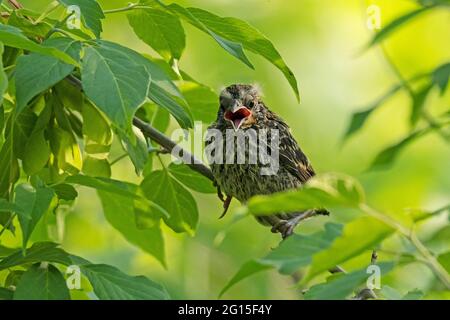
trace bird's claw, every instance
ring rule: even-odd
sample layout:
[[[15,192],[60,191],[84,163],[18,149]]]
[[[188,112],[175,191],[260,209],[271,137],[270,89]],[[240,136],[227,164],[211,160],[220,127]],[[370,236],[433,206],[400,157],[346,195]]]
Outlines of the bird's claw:
[[[219,218],[219,219],[223,218],[226,214],[230,205],[232,198],[232,196],[227,196],[227,198],[222,202],[224,202],[223,205],[224,210],[220,217]]]

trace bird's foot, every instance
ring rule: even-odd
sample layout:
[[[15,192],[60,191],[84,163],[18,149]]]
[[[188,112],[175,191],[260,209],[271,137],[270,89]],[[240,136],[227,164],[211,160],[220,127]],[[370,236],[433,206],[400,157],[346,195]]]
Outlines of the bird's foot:
[[[294,233],[294,230],[299,223],[304,220],[317,214],[324,214],[321,212],[319,213],[315,210],[308,210],[296,216],[286,220],[282,219],[279,219],[273,226],[271,230],[274,233],[279,233],[281,234],[283,239],[287,239],[286,238]]]
[[[230,205],[232,198],[232,196],[227,196],[227,197],[224,201],[223,206],[224,210],[220,217],[219,218],[219,219],[223,218],[226,214]]]

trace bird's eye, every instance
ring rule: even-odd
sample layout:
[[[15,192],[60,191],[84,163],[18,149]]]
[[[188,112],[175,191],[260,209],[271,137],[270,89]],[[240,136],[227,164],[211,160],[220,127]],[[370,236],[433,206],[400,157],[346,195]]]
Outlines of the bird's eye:
[[[254,102],[252,101],[251,100],[248,104],[249,108],[253,108],[254,106]]]

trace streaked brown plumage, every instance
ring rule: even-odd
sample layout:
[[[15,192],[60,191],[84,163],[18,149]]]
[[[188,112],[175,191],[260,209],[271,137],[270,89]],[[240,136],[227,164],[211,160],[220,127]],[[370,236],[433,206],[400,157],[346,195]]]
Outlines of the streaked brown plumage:
[[[229,197],[236,197],[239,201],[244,202],[254,195],[267,194],[300,187],[304,183],[315,174],[309,161],[298,145],[295,139],[291,134],[287,124],[273,112],[268,109],[261,99],[257,90],[252,85],[236,84],[228,87],[223,90],[220,97],[220,105],[216,121],[208,129],[218,129],[224,138],[227,129],[244,132],[250,129],[260,132],[265,129],[269,131],[269,139],[267,143],[269,151],[271,138],[270,129],[277,129],[279,133],[279,169],[276,175],[261,175],[261,169],[264,165],[259,161],[253,164],[248,163],[248,143],[246,150],[246,162],[242,164],[236,164],[237,151],[234,155],[234,163],[227,164],[210,163],[211,169],[216,181],[217,186]],[[282,212],[274,215],[257,217],[257,220],[263,224],[272,226],[272,231],[281,233],[283,237],[290,235],[297,224],[305,215],[311,212],[300,212],[286,213]],[[206,142],[206,148],[216,142],[213,138]],[[326,214],[326,210],[318,210],[318,214]]]

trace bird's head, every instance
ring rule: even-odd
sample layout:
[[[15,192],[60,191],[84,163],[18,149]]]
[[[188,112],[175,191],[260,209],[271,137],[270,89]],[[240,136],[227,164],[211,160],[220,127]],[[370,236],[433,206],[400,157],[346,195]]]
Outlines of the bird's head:
[[[257,89],[255,86],[244,84],[234,84],[223,89],[220,95],[220,104],[219,117],[223,118],[218,121],[225,121],[225,123],[229,123],[236,131],[241,128],[243,129],[249,127],[256,122],[255,117],[256,107],[259,101],[259,94]]]

